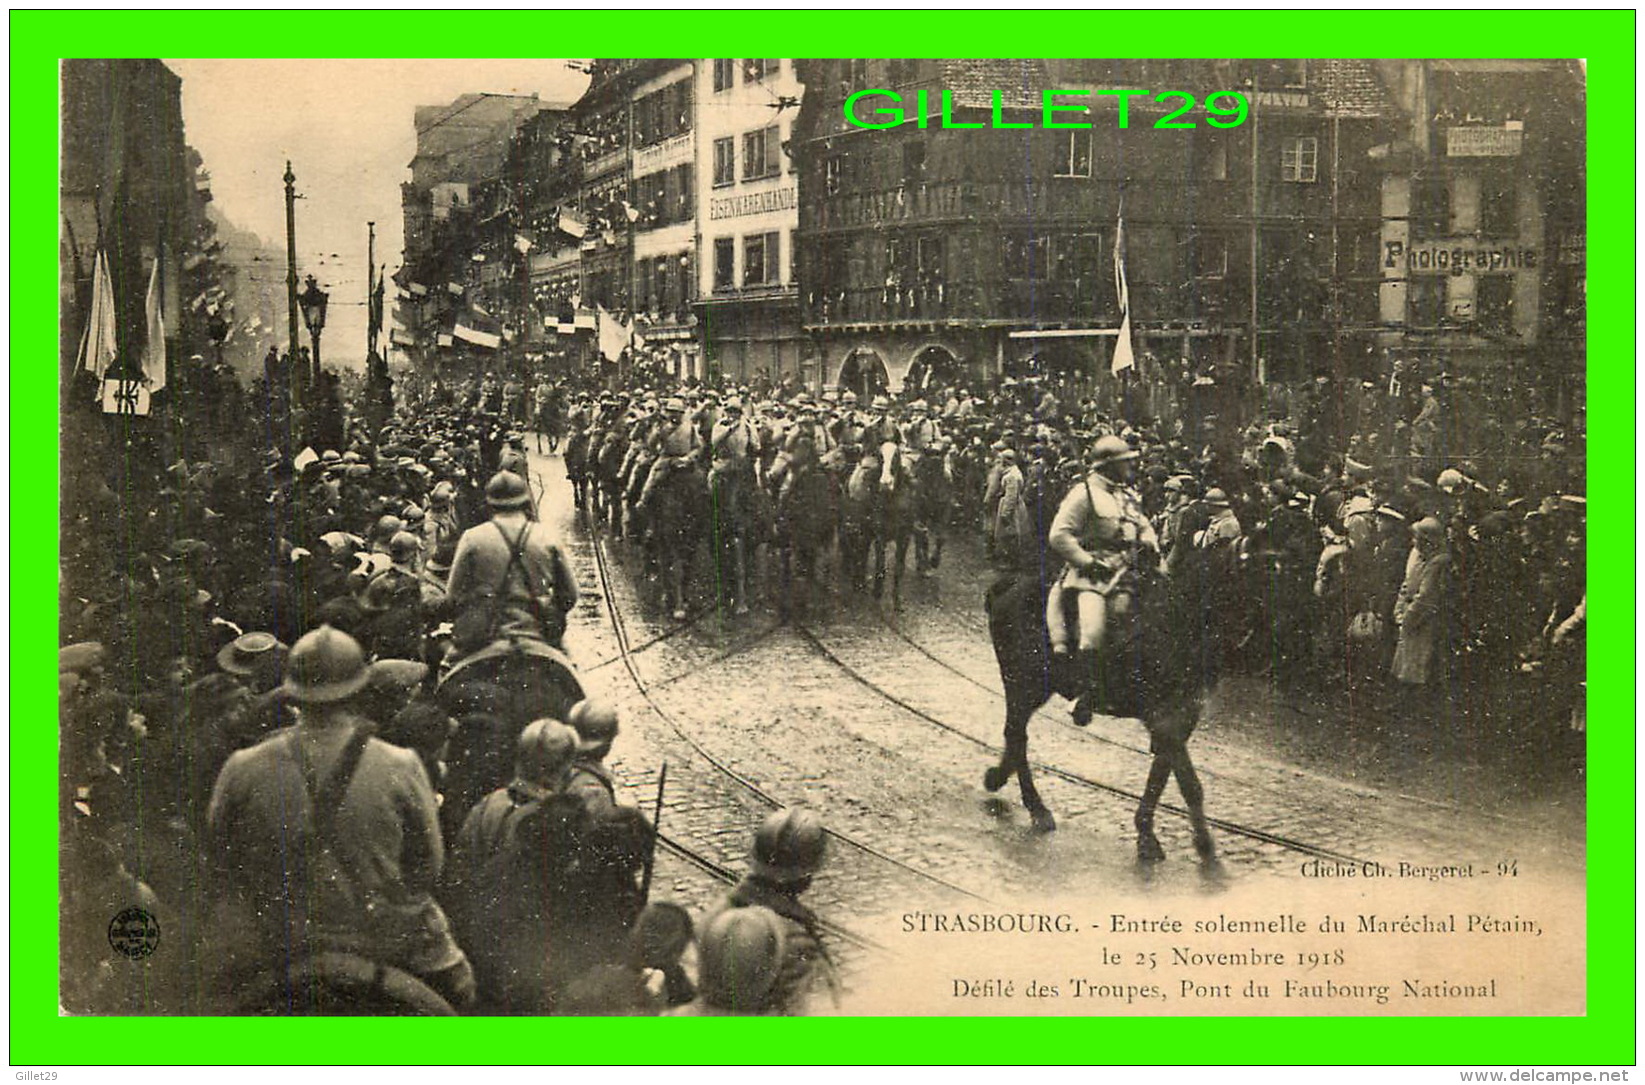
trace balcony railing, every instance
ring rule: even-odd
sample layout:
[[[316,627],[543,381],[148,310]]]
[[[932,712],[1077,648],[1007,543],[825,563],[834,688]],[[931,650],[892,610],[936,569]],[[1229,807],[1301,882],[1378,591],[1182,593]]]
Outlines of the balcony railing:
[[[1084,217],[1109,213],[1109,186],[1085,182],[1074,186],[1054,180],[1029,186],[1018,183],[988,183],[961,181],[911,183],[875,192],[843,192],[826,196],[819,206],[816,229],[836,229],[887,224],[1021,218]]]
[[[844,289],[835,291],[809,290],[803,295],[808,323],[911,322],[959,320],[1081,320],[1118,323],[1118,313],[1108,284],[1109,297],[1103,294],[1100,284],[1060,283],[1014,279],[997,279],[959,284],[893,285]]]

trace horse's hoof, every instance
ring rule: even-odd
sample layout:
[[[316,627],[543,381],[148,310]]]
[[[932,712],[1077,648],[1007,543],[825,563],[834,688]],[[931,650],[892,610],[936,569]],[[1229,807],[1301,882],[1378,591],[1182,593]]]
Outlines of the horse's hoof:
[[[996,764],[985,771],[984,782],[985,790],[992,793],[1001,789],[1010,777],[1010,773]]]
[[[1214,843],[1208,831],[1201,831],[1194,834],[1193,845],[1197,854],[1202,861],[1209,863],[1216,861],[1216,853]]]
[[[1158,862],[1165,860],[1165,852],[1156,837],[1151,832],[1138,837],[1138,861],[1147,863]]]
[[[1072,720],[1075,725],[1083,728],[1088,726],[1093,719],[1094,711],[1089,694],[1082,694],[1076,701],[1072,710]]]
[[[1052,814],[1048,809],[1041,808],[1030,811],[1033,832],[1048,833],[1056,830],[1056,822]]]

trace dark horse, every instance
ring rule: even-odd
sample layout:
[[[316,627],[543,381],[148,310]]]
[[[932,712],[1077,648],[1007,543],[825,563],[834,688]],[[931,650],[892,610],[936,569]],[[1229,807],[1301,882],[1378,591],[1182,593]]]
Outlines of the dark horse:
[[[1099,663],[1098,708],[1109,715],[1141,719],[1150,734],[1153,761],[1135,817],[1140,861],[1157,861],[1165,856],[1153,829],[1155,811],[1170,776],[1175,775],[1192,823],[1196,852],[1209,863],[1215,854],[1203,808],[1204,793],[1186,745],[1198,721],[1205,696],[1216,680],[1216,650],[1202,618],[1199,595],[1192,582],[1171,583],[1158,576],[1143,580],[1129,617],[1110,627],[1108,644]],[[1035,787],[1028,757],[1028,722],[1054,691],[1070,697],[1079,693],[1083,683],[1066,656],[1052,656],[1046,620],[1047,573],[1031,569],[1002,574],[988,590],[986,601],[990,632],[1006,695],[1005,748],[999,763],[988,770],[983,783],[989,791],[998,791],[1014,774],[1036,830],[1051,831],[1056,823]]]

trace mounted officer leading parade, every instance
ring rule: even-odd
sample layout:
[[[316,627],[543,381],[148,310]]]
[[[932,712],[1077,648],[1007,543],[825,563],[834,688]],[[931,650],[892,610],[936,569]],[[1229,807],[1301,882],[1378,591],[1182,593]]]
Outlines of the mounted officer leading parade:
[[[602,190],[586,223],[568,200],[539,225],[514,227],[503,196],[463,184],[426,210],[436,233],[490,199],[536,324],[529,336],[464,294],[500,264],[473,252],[464,282],[424,276],[461,318],[417,333],[440,345],[390,373],[376,263],[365,368],[321,365],[324,294],[305,311],[313,349],[272,346],[243,382],[215,340],[215,361],[152,369],[165,291],[155,284],[141,350],[101,350],[94,316],[64,381],[59,683],[64,1005],[70,1013],[794,1015],[848,1013],[887,946],[849,920],[1039,888],[1083,894],[1163,877],[1198,886],[1328,850],[1283,815],[1345,820],[1332,848],[1359,847],[1355,779],[1451,787],[1450,771],[1580,793],[1586,753],[1586,433],[1566,388],[1532,412],[1437,348],[1286,360],[1308,376],[1286,385],[1199,334],[1133,336],[1123,260],[1113,259],[1124,318],[1111,369],[1056,353],[1055,342],[1114,330],[999,320],[997,352],[938,346],[934,329],[963,303],[943,274],[974,236],[871,237],[892,270],[855,292],[812,289],[800,306],[820,321],[758,366],[765,318],[727,317],[736,351],[708,336],[722,293],[759,308],[811,267],[809,224],[643,264],[652,294],[680,293],[677,315],[595,303],[592,266],[627,223],[667,229],[692,201],[690,173]],[[539,135],[557,163],[634,165],[641,122],[659,153],[686,153],[690,95]],[[1033,301],[1091,294],[1088,237],[1017,245]],[[718,141],[715,189],[749,180],[797,184],[780,127]],[[876,368],[855,338],[888,314],[923,328]],[[537,282],[533,255],[552,234],[585,267],[571,279]],[[780,61],[676,62],[757,90]],[[115,915],[181,949],[135,959],[108,925]],[[946,199],[922,183],[870,196],[874,215]],[[461,109],[506,111],[511,133],[539,103],[483,94]],[[815,170],[830,199],[851,179],[848,156]],[[1188,747],[1202,725],[1218,735],[1204,777]],[[1056,177],[1094,179],[1074,140]],[[776,213],[747,194],[711,197],[722,210]],[[1311,179],[1324,157],[1296,150],[1283,168]],[[225,293],[202,288],[195,310],[226,313]],[[771,94],[761,125],[801,101]],[[1475,304],[1508,296],[1482,278]],[[939,165],[904,147],[907,170]],[[293,263],[288,337],[298,330]]]

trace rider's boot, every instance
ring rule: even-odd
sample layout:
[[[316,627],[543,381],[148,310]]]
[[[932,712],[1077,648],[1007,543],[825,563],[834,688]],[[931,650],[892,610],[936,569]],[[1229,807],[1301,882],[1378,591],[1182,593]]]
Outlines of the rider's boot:
[[[1083,648],[1079,653],[1079,673],[1084,679],[1083,688],[1072,709],[1073,722],[1080,727],[1087,727],[1094,716],[1099,692],[1099,678],[1097,670],[1097,652]]]

